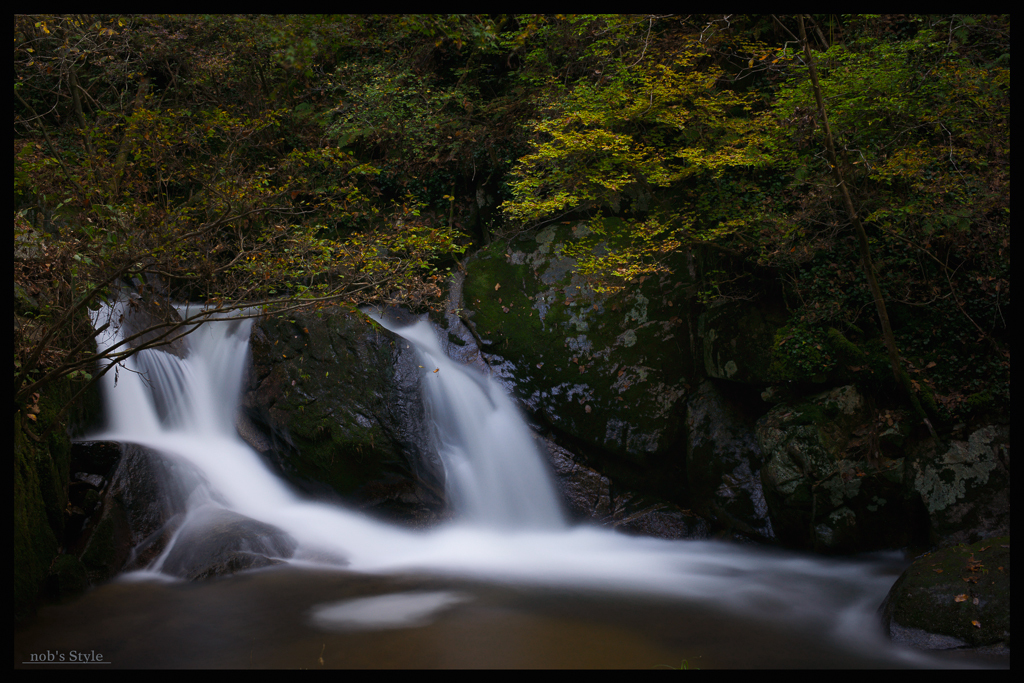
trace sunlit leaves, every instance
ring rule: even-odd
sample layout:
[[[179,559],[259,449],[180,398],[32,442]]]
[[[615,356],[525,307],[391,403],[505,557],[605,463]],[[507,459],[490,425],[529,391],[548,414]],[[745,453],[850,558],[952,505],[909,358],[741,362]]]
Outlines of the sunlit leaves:
[[[507,218],[526,224],[575,212],[593,215],[589,234],[574,253],[582,273],[595,277],[599,288],[615,289],[636,278],[662,271],[662,261],[683,243],[722,239],[751,225],[763,207],[742,205],[741,195],[723,192],[720,196],[688,196],[689,188],[701,183],[725,189],[749,172],[781,165],[785,157],[774,153],[767,131],[776,124],[771,117],[754,113],[751,98],[719,86],[720,70],[701,62],[704,47],[695,39],[679,38],[674,42],[672,55],[646,62],[633,56],[609,61],[597,82],[584,81],[556,101],[548,118],[532,123],[533,150],[519,160],[512,174],[513,200],[503,205]],[[622,215],[618,222],[603,221],[601,215]]]

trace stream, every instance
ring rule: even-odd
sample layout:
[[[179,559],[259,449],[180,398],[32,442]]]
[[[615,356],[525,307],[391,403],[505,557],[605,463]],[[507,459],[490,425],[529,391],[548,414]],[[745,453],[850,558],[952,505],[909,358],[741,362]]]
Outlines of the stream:
[[[280,565],[191,584],[160,572],[178,537],[147,570],[128,573],[67,604],[48,606],[15,634],[15,667],[220,668],[527,668],[586,667],[616,668],[921,667],[972,664],[895,646],[883,635],[876,609],[907,563],[898,552],[837,560],[767,548],[706,541],[670,541],[626,535],[565,520],[542,452],[511,400],[494,381],[443,356],[428,322],[393,330],[415,345],[424,364],[424,399],[435,445],[445,463],[450,496],[458,513],[456,521],[421,532],[389,525],[343,507],[305,500],[275,475],[236,433],[233,418],[247,361],[249,321],[209,322],[191,335],[191,353],[185,360],[150,349],[104,379],[108,428],[91,438],[143,444],[201,475],[189,500],[189,517],[222,508],[280,528],[297,540],[297,551]]]

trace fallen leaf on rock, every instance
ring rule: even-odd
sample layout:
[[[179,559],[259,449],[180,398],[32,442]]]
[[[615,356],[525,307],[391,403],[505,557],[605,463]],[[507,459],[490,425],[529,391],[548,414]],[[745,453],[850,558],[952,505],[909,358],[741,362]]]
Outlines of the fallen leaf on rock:
[[[977,620],[972,620],[972,625],[973,625],[977,628],[981,628],[981,625],[979,621]]]
[[[954,600],[958,603],[963,602],[968,600],[968,598],[967,594],[962,594],[955,596]]]
[[[496,292],[501,287],[500,283],[497,283],[494,288]]]

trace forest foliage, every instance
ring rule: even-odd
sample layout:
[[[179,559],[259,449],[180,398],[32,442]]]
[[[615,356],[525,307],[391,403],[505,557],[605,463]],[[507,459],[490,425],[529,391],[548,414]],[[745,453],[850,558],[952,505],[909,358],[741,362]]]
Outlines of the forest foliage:
[[[27,405],[49,380],[92,368],[84,311],[112,295],[112,286],[126,278],[158,278],[174,297],[226,306],[257,302],[273,307],[396,300],[418,307],[438,301],[446,275],[472,247],[563,220],[589,226],[573,250],[581,272],[610,295],[654,274],[671,277],[670,256],[684,249],[707,248],[730,257],[730,268],[702,272],[706,304],[750,296],[765,281],[781,282],[791,318],[774,351],[794,366],[861,368],[849,358],[869,358],[880,335],[848,219],[836,192],[794,17],[763,15],[433,15],[427,16],[17,15],[14,24],[14,198],[16,307],[15,404]],[[816,15],[806,18],[842,172],[866,229],[904,363],[915,384],[950,420],[976,406],[1009,401],[1009,267],[1010,21],[1008,15]]]

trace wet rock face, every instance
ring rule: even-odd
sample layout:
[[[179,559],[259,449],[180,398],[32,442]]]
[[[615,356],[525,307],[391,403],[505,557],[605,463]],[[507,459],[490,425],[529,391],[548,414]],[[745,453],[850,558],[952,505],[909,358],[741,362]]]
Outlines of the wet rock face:
[[[183,463],[171,461],[151,450],[134,444],[120,445],[120,457],[99,505],[86,522],[81,535],[67,550],[80,556],[90,582],[95,584],[108,580],[123,570],[144,568],[164,550],[192,489],[199,483],[198,475]]]
[[[192,580],[199,580],[275,564],[294,555],[297,543],[291,535],[278,528],[225,509],[209,506],[193,512],[177,534],[161,568],[164,573]]]
[[[696,369],[690,341],[687,287],[683,278],[649,278],[634,289],[609,297],[596,293],[576,271],[576,261],[566,254],[565,245],[581,227],[559,226],[545,229],[533,238],[491,245],[470,261],[464,288],[464,313],[482,343],[482,351],[495,373],[537,418],[564,435],[608,454],[616,465],[640,474],[679,454],[684,425],[685,398]]]
[[[546,445],[554,472],[556,486],[562,496],[570,516],[577,520],[591,522],[629,534],[676,540],[686,539],[695,540],[708,539],[711,528],[704,519],[671,503],[638,495],[632,492],[619,490],[608,477],[577,461],[578,457],[548,440]]]
[[[966,545],[960,545],[936,551],[918,558],[901,576],[891,589],[881,608],[885,630],[894,641],[924,649],[953,649],[986,648],[993,653],[1008,652],[1010,639],[1010,537],[1004,536]]]
[[[723,532],[761,541],[774,541],[774,534],[763,492],[760,474],[762,455],[751,425],[736,402],[725,395],[713,381],[705,379],[688,399],[687,426],[687,478],[692,508],[700,513]]]
[[[296,485],[317,497],[341,498],[393,520],[420,523],[436,521],[445,509],[443,468],[427,439],[415,355],[405,342],[356,311],[335,308],[316,313],[296,313],[289,316],[260,320],[253,328],[251,344],[252,364],[248,390],[243,397],[243,437]]]

